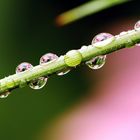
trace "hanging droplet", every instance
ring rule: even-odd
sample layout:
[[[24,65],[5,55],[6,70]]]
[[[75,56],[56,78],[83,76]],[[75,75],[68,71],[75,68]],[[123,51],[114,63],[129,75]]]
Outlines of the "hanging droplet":
[[[140,20],[137,22],[136,23],[134,27],[135,30],[140,30]]]
[[[16,73],[22,72],[31,68],[33,68],[33,67],[30,63],[26,62],[24,62],[20,64],[16,67]]]
[[[58,58],[58,56],[52,53],[48,53],[44,55],[40,58],[40,64],[43,64],[49,62]]]
[[[94,70],[99,69],[104,66],[106,58],[106,55],[100,55],[102,56],[98,56],[86,62],[86,65],[92,69],[96,69]]]
[[[71,69],[69,68],[65,68],[59,72],[57,72],[58,77],[59,76],[62,76],[68,73],[68,71],[69,73]]]
[[[7,91],[5,92],[1,94],[0,93],[0,98],[7,98],[10,93],[11,92]]]
[[[40,89],[44,87],[45,86],[47,82],[47,78],[45,77],[40,77],[40,78],[33,80],[29,83],[29,87],[33,89]]]
[[[101,48],[109,44],[113,41],[114,41],[115,37],[111,34],[107,33],[101,33],[97,35],[93,38],[92,42],[92,46],[97,48]]]

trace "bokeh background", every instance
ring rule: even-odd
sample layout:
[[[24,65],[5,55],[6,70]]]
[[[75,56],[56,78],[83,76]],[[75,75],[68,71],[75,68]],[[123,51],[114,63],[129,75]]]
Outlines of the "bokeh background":
[[[64,0],[59,1],[51,0],[46,1],[44,0],[0,0],[0,78],[13,74],[17,65],[22,62],[29,62],[34,65],[38,65],[40,57],[47,52],[55,53],[59,55],[64,54],[71,49],[77,49],[84,45],[90,44],[93,37],[100,32],[109,32],[113,34],[117,34],[124,30],[132,29],[136,21],[139,19],[140,15],[139,1],[131,1],[109,8],[65,26],[58,26],[55,22],[56,17],[60,14],[83,3],[87,2],[87,0],[74,0],[76,1]],[[106,99],[105,101],[109,103],[110,101],[106,96],[109,92],[98,92],[98,89],[109,89],[111,80],[108,79],[114,76],[116,70],[117,76],[113,78],[119,83],[121,80],[116,78],[121,72],[121,68],[127,72],[132,64],[134,65],[134,69],[129,72],[129,75],[136,74],[133,70],[137,68],[135,65],[140,65],[140,63],[136,60],[140,59],[137,48],[115,53],[109,56],[108,61],[104,67],[98,71],[93,71],[83,66],[72,71],[66,75],[61,77],[55,76],[50,77],[45,88],[36,91],[27,87],[15,90],[8,98],[0,100],[0,139],[5,140],[67,140],[77,140],[84,140],[78,136],[80,135],[87,140],[93,140],[94,131],[85,136],[83,132],[86,132],[87,129],[85,125],[77,125],[76,129],[85,128],[78,133],[73,134],[70,130],[74,128],[68,126],[69,130],[63,128],[58,134],[58,130],[61,130],[59,126],[64,125],[67,120],[63,121],[65,117],[70,120],[73,115],[80,110],[80,106],[85,107],[84,102],[88,103],[88,100],[91,104],[89,106],[97,107],[92,103],[98,94]],[[84,117],[79,123],[83,122],[88,119],[92,122],[92,118]],[[85,115],[86,111],[76,116],[79,121],[81,116]],[[128,89],[129,85],[123,88],[125,93],[125,89]],[[137,57],[131,60],[130,58],[136,55]],[[137,86],[137,92],[140,93],[140,90]],[[92,127],[88,127],[89,130],[94,130]],[[130,85],[133,86],[135,79],[133,81]],[[112,86],[115,92],[116,91],[115,86]],[[139,82],[140,77],[136,76]],[[71,126],[75,125],[71,121]],[[89,122],[87,126],[91,126]],[[63,134],[64,138],[60,138]],[[100,140],[99,138],[95,138],[96,140]],[[123,80],[123,75],[120,76]],[[133,130],[140,130],[138,128]],[[94,101],[97,102],[98,98]]]

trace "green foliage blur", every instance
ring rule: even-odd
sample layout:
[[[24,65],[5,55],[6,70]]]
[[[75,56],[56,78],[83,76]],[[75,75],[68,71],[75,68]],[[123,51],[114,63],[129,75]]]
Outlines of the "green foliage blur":
[[[31,1],[33,0],[0,0],[0,78],[4,78],[4,77],[15,73],[16,66],[22,62],[29,62],[34,65],[38,65],[40,57],[44,54],[50,52],[58,54],[58,55],[66,53],[70,49],[79,47],[79,40],[74,39],[73,35],[74,33],[76,38],[75,29],[65,28],[60,28],[55,25],[54,20],[57,14],[55,4],[53,7],[53,3],[39,0]],[[65,76],[61,77],[54,76],[50,77],[47,84],[45,88],[36,91],[26,87],[22,89],[18,89],[12,92],[12,93],[8,98],[0,100],[0,140],[33,140],[38,139],[38,135],[45,126],[45,125],[50,123],[56,116],[64,111],[72,105],[79,97],[83,95],[86,88],[86,80],[80,69],[77,69],[70,73]]]
[[[124,4],[126,9],[129,11],[124,11],[122,15],[120,10],[119,12],[119,6],[106,10],[97,14],[81,20],[70,25],[63,27],[58,27],[55,23],[55,17],[59,14],[86,1],[74,1],[76,2],[66,1],[59,2],[52,0],[53,1],[37,0],[0,0],[0,79],[11,74],[15,73],[15,69],[18,64],[22,62],[29,62],[34,65],[38,65],[40,57],[44,54],[48,52],[55,53],[59,55],[64,54],[71,49],[77,49],[81,46],[90,44],[93,36],[102,31],[106,25],[114,20],[120,20],[119,19],[121,15],[121,17],[137,13],[135,8],[135,12],[129,10],[130,4]],[[36,91],[26,87],[22,89],[18,89],[14,91],[8,98],[0,100],[0,140],[38,140],[38,136],[44,127],[52,122],[55,118],[68,109],[86,95],[86,91],[88,90],[89,84],[88,80],[85,73],[88,69],[81,67],[62,77],[53,76],[49,78],[48,82],[45,88]],[[114,8],[115,13],[118,10],[118,14],[113,13],[112,12]],[[115,14],[116,19],[114,19],[114,14]]]

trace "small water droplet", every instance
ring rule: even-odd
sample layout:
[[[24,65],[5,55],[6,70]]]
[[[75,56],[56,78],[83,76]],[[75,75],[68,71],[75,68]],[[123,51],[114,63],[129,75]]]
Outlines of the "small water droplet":
[[[115,38],[112,34],[108,33],[101,33],[97,35],[93,38],[92,42],[92,46],[97,48],[101,48],[109,44],[113,41],[115,40]]]
[[[140,30],[140,20],[137,22],[136,23],[134,27],[135,30]]]
[[[89,46],[82,46],[80,50],[86,50],[88,47]]]
[[[0,98],[7,98],[10,93],[11,92],[7,91],[5,92],[1,94],[0,93]]]
[[[59,72],[57,72],[58,77],[59,76],[62,76],[70,72],[71,69],[69,68],[65,68]]]
[[[51,53],[48,53],[44,55],[40,58],[40,64],[43,64],[49,62],[53,60],[55,60],[59,57],[55,54]]]
[[[128,32],[124,31],[119,34],[120,36],[128,34],[126,33]]]
[[[40,77],[40,78],[33,80],[29,83],[29,87],[33,89],[39,89],[43,88],[46,84],[48,79],[45,77]]]
[[[31,68],[33,68],[33,67],[30,63],[26,62],[24,62],[20,64],[16,67],[16,73],[22,72]]]
[[[97,70],[95,69],[99,69],[104,66],[104,65],[106,61],[105,62],[106,58],[106,55],[100,55],[102,56],[98,56],[86,62],[86,64],[89,68]]]

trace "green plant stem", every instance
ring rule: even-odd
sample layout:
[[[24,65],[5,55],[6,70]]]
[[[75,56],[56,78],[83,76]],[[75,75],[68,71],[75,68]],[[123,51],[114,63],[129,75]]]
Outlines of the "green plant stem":
[[[48,63],[36,66],[34,68],[27,70],[23,72],[12,75],[0,80],[0,93],[6,92],[11,90],[15,88],[22,87],[26,86],[29,82],[35,79],[43,76],[47,76],[58,72],[66,68],[68,68],[71,66],[67,65],[72,63],[72,67],[76,68],[74,67],[76,66],[89,60],[96,56],[108,54],[112,52],[116,51],[123,48],[130,47],[138,43],[140,43],[140,31],[131,30],[126,33],[127,34],[115,36],[114,40],[110,43],[108,44],[104,43],[108,40],[102,41],[102,44],[99,49],[99,47],[94,47],[90,45],[86,48],[77,50],[76,53],[69,53],[69,58],[71,58],[66,60],[68,61],[65,61],[66,56],[68,57],[68,52],[67,54],[63,56],[61,56],[57,59]],[[97,46],[97,43],[95,43],[95,46]],[[73,64],[74,63],[76,63],[75,66]],[[76,61],[75,62],[71,62],[74,61]]]
[[[116,5],[126,2],[128,2],[128,0],[94,0],[94,1],[92,0],[73,9],[63,13],[56,18],[56,23],[57,21],[58,25],[62,26],[63,25],[68,24],[75,21],[80,19],[86,16],[96,13],[100,11]]]

